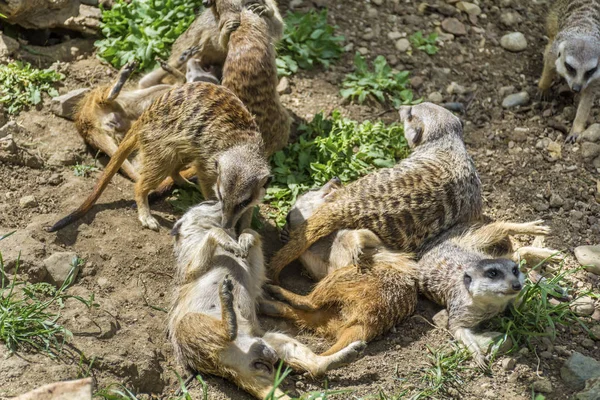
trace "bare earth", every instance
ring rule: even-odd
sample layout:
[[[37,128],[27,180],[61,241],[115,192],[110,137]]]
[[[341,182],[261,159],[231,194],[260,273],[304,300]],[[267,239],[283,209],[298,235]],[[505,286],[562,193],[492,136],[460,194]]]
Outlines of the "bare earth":
[[[415,94],[426,98],[431,92],[442,92],[444,102],[461,102],[465,107],[465,139],[484,182],[486,213],[493,217],[517,221],[544,219],[553,230],[545,245],[568,252],[567,267],[578,266],[571,253],[575,246],[600,243],[598,175],[591,162],[582,159],[580,145],[564,145],[564,134],[548,126],[552,120],[570,127],[575,105],[569,92],[559,96],[556,84],[552,103],[536,100],[536,84],[542,68],[544,1],[493,0],[480,2],[483,13],[474,24],[464,13],[454,15],[466,26],[468,34],[445,40],[438,54],[430,56],[414,48],[412,55],[398,52],[388,32],[432,32],[446,16],[432,12],[418,13],[417,2],[384,0],[381,6],[358,0],[332,0],[328,2],[330,23],[340,26],[338,31],[355,47],[327,71],[300,72],[290,78],[291,93],[281,96],[286,107],[301,118],[310,120],[315,113],[339,108],[345,116],[359,121],[380,118],[387,122],[397,121],[397,114],[378,105],[345,105],[337,92],[345,74],[351,71],[354,51],[365,46],[369,60],[384,54],[398,70],[411,70]],[[119,381],[141,394],[139,398],[170,398],[179,387],[174,370],[181,373],[165,335],[166,314],[155,307],[168,308],[174,260],[169,229],[179,216],[167,202],[161,201],[151,207],[163,226],[159,233],[141,228],[134,208],[132,183],[120,175],[115,177],[93,210],[83,220],[53,235],[42,229],[75,207],[91,190],[98,175],[74,177],[72,166],[77,162],[93,163],[94,153],[87,150],[71,122],[51,114],[48,100],[42,107],[21,113],[16,120],[21,129],[13,136],[18,144],[46,161],[41,170],[0,162],[0,234],[16,230],[15,236],[0,243],[5,260],[12,260],[22,251],[23,273],[33,277],[40,272],[43,260],[55,252],[72,251],[87,261],[70,293],[84,295],[95,293],[99,309],[89,311],[81,304],[70,299],[62,312],[64,324],[74,333],[74,339],[59,361],[28,353],[6,358],[6,349],[0,345],[0,396],[10,397],[52,381],[76,378],[81,373],[80,354],[89,360],[95,357],[91,373],[100,388]],[[398,325],[394,331],[370,343],[363,358],[353,364],[330,373],[327,385],[333,389],[351,389],[357,398],[382,390],[391,395],[405,388],[421,388],[420,373],[428,366],[427,347],[438,348],[452,339],[447,332],[434,328],[429,321],[438,308],[423,300],[415,316]],[[548,399],[569,399],[575,392],[564,384],[558,371],[572,350],[600,359],[599,347],[583,348],[580,342],[588,336],[577,327],[559,328],[559,337],[552,348],[541,342],[534,352],[518,356],[516,369],[505,372],[497,361],[490,376],[473,373],[461,388],[461,399],[531,399],[531,383],[540,377],[549,378],[554,388]],[[117,73],[91,55],[63,66],[67,79],[60,92],[107,82]],[[246,394],[222,379],[206,376],[210,399],[250,399]],[[532,99],[529,105],[509,111],[501,107],[500,87],[515,86],[515,92],[528,91]],[[525,34],[529,47],[521,53],[511,53],[499,47],[500,36],[516,30]],[[292,374],[284,387],[296,394],[324,387],[324,383],[299,374]],[[572,282],[576,290],[598,290],[598,276],[580,271]],[[287,268],[282,284],[296,290],[307,290],[310,282],[305,278],[298,285],[299,269]],[[272,225],[265,228],[268,255],[280,245]],[[304,334],[298,337],[318,351],[327,348],[327,341]],[[509,28],[501,22],[500,15],[509,12],[518,13],[523,22]],[[33,195],[38,203],[30,208],[20,207],[19,200],[26,195]],[[449,94],[446,89],[452,81],[466,88],[466,94]],[[564,200],[562,207],[550,207],[549,198],[553,193]],[[546,147],[550,140],[560,147],[559,158]],[[265,320],[265,326],[287,329],[283,322]],[[552,352],[552,358],[540,358],[536,355],[545,350]],[[442,0],[433,0],[431,4],[454,8]],[[201,396],[196,384],[191,391],[195,399]],[[306,0],[300,8],[309,9],[313,5]],[[522,237],[520,243],[528,244],[533,238]],[[599,120],[596,108],[591,118]],[[290,8],[282,1],[282,12]],[[352,398],[349,393],[338,398]]]

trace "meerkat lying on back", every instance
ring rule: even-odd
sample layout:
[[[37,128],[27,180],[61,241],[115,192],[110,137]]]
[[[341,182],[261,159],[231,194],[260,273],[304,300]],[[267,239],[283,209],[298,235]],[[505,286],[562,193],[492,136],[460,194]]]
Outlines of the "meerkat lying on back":
[[[335,339],[336,343],[322,355],[332,354],[358,340],[367,342],[384,333],[414,312],[417,301],[417,269],[411,255],[388,250],[372,231],[362,230],[341,230],[315,243],[300,258],[312,275],[323,278],[307,296],[301,296],[277,286],[266,285],[266,289],[272,296],[286,303],[265,301],[261,303],[261,311],[268,315],[290,319],[301,328],[313,331],[319,335]],[[300,197],[288,215],[288,225],[292,229],[306,219],[334,192],[340,189],[339,181],[334,179],[318,190],[312,191]]]
[[[290,232],[290,241],[274,255],[270,263],[272,277],[276,282],[282,269],[305,252],[316,241],[340,229],[368,229],[380,238],[385,245],[392,249],[404,251],[416,251],[425,241],[457,223],[481,218],[482,203],[479,177],[462,139],[462,122],[448,110],[430,103],[424,103],[414,106],[403,106],[399,114],[404,123],[404,132],[413,153],[392,168],[381,169],[367,175],[335,192],[301,225]]]
[[[522,234],[537,235],[546,235],[550,232],[548,227],[541,225],[541,221],[525,223],[496,222],[481,226],[458,226],[432,241],[418,262],[419,278],[419,287],[422,293],[435,302],[447,308],[449,320],[448,327],[453,336],[467,347],[480,367],[486,370],[487,366],[485,354],[479,347],[475,339],[473,330],[478,324],[499,314],[517,297],[524,284],[524,277],[517,264],[521,257],[529,257],[540,260],[549,257],[557,252],[549,249],[529,247],[513,252],[508,235]],[[505,253],[504,258],[497,258],[500,252]]]
[[[547,34],[550,40],[544,54],[544,65],[543,72],[538,85],[541,92],[547,92],[550,88],[556,72],[566,80],[571,90],[581,94],[575,119],[571,131],[566,141],[575,142],[578,136],[585,130],[590,111],[593,105],[597,88],[597,80],[600,76],[599,64],[600,60],[600,15],[597,11],[600,6],[600,0],[555,0],[547,17]]]
[[[289,336],[278,333],[263,333],[259,325],[256,314],[256,306],[262,295],[262,287],[266,280],[260,235],[249,229],[244,230],[236,241],[233,231],[221,229],[222,207],[218,202],[208,201],[192,208],[175,224],[172,234],[176,237],[174,247],[177,260],[176,286],[173,303],[169,315],[169,336],[173,344],[177,359],[181,365],[194,371],[214,374],[230,380],[257,398],[263,399],[273,388],[275,364],[279,358],[296,369],[309,372],[313,376],[321,376],[329,370],[351,362],[356,359],[364,348],[364,342],[354,342],[340,351],[329,356],[317,356],[307,347]],[[277,389],[275,398],[290,399]]]
[[[260,201],[270,180],[270,169],[264,154],[262,139],[253,117],[234,94],[224,87],[204,82],[194,82],[171,90],[152,103],[133,125],[110,161],[92,193],[78,209],[52,226],[49,231],[56,231],[82,217],[91,208],[120,166],[134,148],[138,148],[143,162],[135,188],[135,198],[138,209],[139,219],[143,226],[155,230],[159,230],[159,223],[151,216],[148,201],[148,194],[160,184],[166,177],[171,176],[176,183],[187,184],[178,172],[186,165],[193,164],[196,171],[201,192],[206,199],[217,198],[223,202],[223,225],[227,228],[233,227],[244,213]]]

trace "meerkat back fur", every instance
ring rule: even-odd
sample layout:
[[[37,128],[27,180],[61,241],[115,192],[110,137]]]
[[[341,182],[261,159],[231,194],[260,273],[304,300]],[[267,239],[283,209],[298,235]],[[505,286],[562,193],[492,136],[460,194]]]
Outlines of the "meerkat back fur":
[[[174,248],[177,261],[174,301],[169,314],[169,336],[173,344],[178,361],[185,367],[195,371],[214,374],[227,378],[258,398],[263,399],[273,388],[275,363],[280,359],[297,369],[319,376],[329,370],[350,362],[357,358],[364,347],[363,343],[357,342],[330,356],[317,356],[307,347],[284,334],[271,332],[263,334],[256,316],[256,306],[262,295],[262,287],[266,280],[260,235],[249,229],[244,230],[236,241],[234,231],[221,228],[222,207],[217,201],[208,201],[192,208],[175,224],[172,233],[175,238]],[[290,399],[277,389],[276,398]]]
[[[481,368],[487,368],[485,354],[478,346],[474,337],[473,328],[503,311],[518,295],[524,284],[524,276],[516,262],[524,254],[517,251],[513,252],[508,235],[520,234],[543,235],[549,234],[549,228],[537,221],[526,223],[515,223],[499,221],[483,225],[465,224],[453,228],[432,241],[426,246],[418,264],[420,291],[431,300],[447,308],[449,317],[448,328],[455,338],[465,344]],[[553,250],[528,248],[528,254],[547,256]],[[499,259],[499,252],[507,252]]]
[[[567,141],[574,142],[585,129],[598,86],[600,53],[600,0],[556,0],[551,7],[547,19],[547,33],[549,40],[544,56],[544,69],[538,85],[542,92],[548,91],[557,72],[568,84],[572,91],[581,94],[575,119]]]
[[[171,90],[152,103],[134,123],[107,166],[93,192],[78,209],[55,224],[49,231],[55,231],[82,217],[91,208],[120,166],[133,149],[139,148],[142,164],[140,176],[135,185],[135,196],[139,218],[143,226],[157,230],[160,224],[149,214],[148,193],[159,185],[166,177],[171,176],[175,182],[186,183],[178,172],[186,165],[193,164],[203,196],[208,199],[216,197],[223,202],[223,225],[227,228],[234,226],[243,214],[262,199],[270,179],[270,170],[264,154],[262,139],[253,118],[237,97],[225,87],[197,81]]]
[[[426,240],[460,222],[480,219],[482,203],[479,177],[462,139],[462,122],[449,111],[430,103],[423,103],[416,106],[403,106],[399,114],[404,122],[405,137],[413,150],[411,155],[392,168],[381,169],[367,175],[337,191],[301,225],[290,232],[290,241],[275,254],[270,263],[272,278],[277,281],[280,271],[288,264],[297,258],[319,239],[341,229],[369,229],[379,237],[385,245],[392,249],[404,251],[416,251]]]

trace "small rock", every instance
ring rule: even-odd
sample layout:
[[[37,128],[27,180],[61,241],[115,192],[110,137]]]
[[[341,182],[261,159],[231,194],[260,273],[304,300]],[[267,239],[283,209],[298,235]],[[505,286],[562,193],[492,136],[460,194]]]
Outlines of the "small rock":
[[[457,8],[471,16],[479,16],[482,12],[481,8],[477,5],[469,2],[459,1],[456,5]]]
[[[554,208],[558,208],[562,207],[565,203],[563,199],[557,194],[553,193],[550,198],[549,205],[550,203],[550,207]]]
[[[360,47],[359,49],[358,47],[358,51],[362,56],[363,54],[363,56],[368,54],[369,52],[369,50],[365,47]]]
[[[513,12],[508,12],[501,14],[500,19],[500,20],[504,25],[508,27],[512,27],[517,25],[522,22],[522,18],[519,13]]]
[[[47,162],[49,165],[56,166],[67,166],[74,165],[78,162],[80,158],[78,154],[72,151],[64,150],[59,149],[57,152],[51,155]]]
[[[31,208],[36,206],[37,202],[36,198],[32,195],[22,197],[19,201],[19,203],[22,208]]]
[[[591,126],[582,133],[581,137],[582,141],[592,142],[596,142],[600,141],[600,124],[592,124]]]
[[[549,209],[549,205],[547,203],[539,202],[534,202],[533,205],[536,211],[541,212],[546,211]]]
[[[396,31],[393,31],[389,32],[388,35],[387,35],[389,39],[395,41],[402,37],[402,35],[400,32]]]
[[[69,273],[73,265],[74,259],[78,256],[73,252],[57,252],[44,260],[44,264],[50,277],[52,283],[59,287],[62,285],[69,275]],[[79,269],[79,264],[75,266],[74,276],[77,276]]]
[[[376,9],[372,7],[367,7],[367,16],[372,19],[376,18],[378,17],[378,13],[377,9]]]
[[[540,352],[540,357],[546,359],[551,359],[553,356],[551,352],[549,351],[544,351]]]
[[[6,137],[10,135],[14,135],[20,132],[20,126],[14,121],[9,121],[0,128],[0,139]]]
[[[571,218],[571,219],[579,221],[580,220],[583,218],[583,214],[581,211],[575,210],[571,210],[570,214]]]
[[[63,95],[52,98],[51,103],[51,110],[55,115],[72,120],[74,115],[75,108],[80,101],[90,90],[89,88],[80,88],[67,93]]]
[[[463,36],[467,34],[465,26],[458,19],[454,18],[447,18],[442,21],[441,26],[444,31],[452,34],[456,36]]]
[[[60,174],[56,173],[53,173],[48,180],[48,183],[51,185],[56,186],[60,184],[63,180],[62,176]]]
[[[446,92],[449,94],[456,94],[460,95],[465,93],[467,92],[466,88],[462,86],[455,82],[451,82],[451,84],[446,88]]]
[[[518,32],[515,32],[504,35],[500,40],[500,44],[503,48],[512,52],[519,52],[525,50],[527,47],[527,42],[525,37],[522,33]]]
[[[512,86],[504,86],[499,89],[499,96],[503,98],[507,96],[508,95],[513,94],[515,91],[515,87],[511,85]]]
[[[596,400],[600,399],[600,379],[588,379],[585,384],[585,388],[582,392],[578,393],[575,397],[576,400]]]
[[[442,94],[438,92],[433,92],[428,95],[428,100],[434,103],[441,103],[443,100]]]
[[[415,76],[410,79],[410,84],[413,89],[418,89],[422,86],[424,81],[422,77],[418,76]]]
[[[560,371],[561,377],[571,390],[583,390],[585,383],[588,379],[600,378],[600,362],[590,357],[585,356],[577,352],[573,352],[573,354],[569,357]]]
[[[281,78],[277,86],[277,92],[280,94],[286,94],[291,92],[291,90],[289,86],[289,80],[285,76]]]
[[[107,278],[101,277],[97,279],[97,284],[102,288],[104,288],[108,286],[109,284],[109,282]]]
[[[600,325],[594,325],[594,326],[590,328],[590,333],[593,339],[598,340],[600,340]]]
[[[16,51],[18,50],[20,45],[18,41],[10,37],[0,33],[0,60],[4,61],[9,57]]]
[[[372,3],[376,5],[381,6],[383,4],[384,0],[372,0]]]
[[[584,296],[576,299],[571,303],[570,308],[576,315],[581,316],[589,316],[593,314],[595,309],[594,302],[592,298],[588,296]]]
[[[397,50],[401,52],[405,52],[409,49],[411,45],[409,40],[405,38],[402,38],[397,41],[396,40],[395,46]]]
[[[501,365],[504,370],[509,371],[514,369],[516,365],[516,361],[514,358],[510,358],[510,357],[502,360]]]
[[[596,143],[588,142],[581,142],[580,147],[581,145],[581,153],[583,158],[585,159],[589,159],[594,158],[600,155],[600,144]]]
[[[513,130],[513,132],[512,139],[517,142],[525,142],[527,139],[529,135],[529,129],[527,128],[518,127]]]
[[[518,93],[509,95],[504,98],[502,105],[505,108],[513,108],[519,106],[525,105],[529,103],[530,97],[527,92],[523,91]]]
[[[465,111],[465,107],[463,103],[457,102],[450,102],[442,104],[443,107],[451,111],[456,112],[464,113]]]
[[[547,379],[539,379],[541,380],[537,380],[533,383],[532,387],[534,391],[540,393],[549,394],[553,392],[553,388],[551,382]]]
[[[295,9],[300,8],[303,6],[303,0],[291,0],[289,4],[289,6],[291,9]]]
[[[448,326],[448,313],[446,310],[442,310],[437,313],[432,318],[433,322],[437,327],[446,329]]]
[[[591,245],[589,246],[580,246],[574,249],[574,253],[580,265],[585,266],[586,270],[587,270],[597,275],[600,275],[600,245]]]
[[[595,345],[594,341],[593,340],[589,338],[586,338],[581,341],[582,348],[583,347],[587,349],[592,349]]]

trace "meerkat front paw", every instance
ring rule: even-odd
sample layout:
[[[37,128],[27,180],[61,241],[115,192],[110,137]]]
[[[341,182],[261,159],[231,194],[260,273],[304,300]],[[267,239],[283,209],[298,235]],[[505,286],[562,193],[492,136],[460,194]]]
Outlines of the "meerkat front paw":
[[[265,4],[260,2],[256,2],[247,5],[247,9],[255,14],[262,17],[262,16],[266,16],[271,17],[273,14],[273,10]]]
[[[200,51],[200,46],[192,46],[187,49],[180,54],[178,61],[182,64],[186,62],[194,55]]]
[[[143,227],[156,231],[159,231],[160,227],[160,225],[157,220],[153,217],[148,215],[149,216],[140,216],[139,219]]]
[[[240,251],[240,257],[245,258],[247,258],[249,252],[252,247],[256,244],[256,240],[253,234],[247,232],[243,232],[239,237],[238,239],[238,243]]]
[[[222,48],[227,49],[231,33],[238,29],[240,25],[240,19],[230,19],[225,22],[220,28],[220,32],[219,43],[222,47]]]
[[[535,221],[529,222],[524,224],[529,234],[534,235],[543,235],[547,236],[551,233],[551,229],[549,226],[543,225],[544,221],[542,220],[537,220]]]
[[[336,358],[328,365],[327,370],[334,369],[351,363],[361,357],[368,344],[364,341],[355,341],[350,344],[345,348],[336,353],[330,356]]]
[[[576,130],[574,127],[571,132],[567,137],[565,140],[565,143],[572,144],[576,143],[579,136],[583,129],[579,130]]]
[[[487,357],[483,354],[477,354],[473,356],[475,362],[478,368],[483,372],[487,372],[490,370],[489,361]]]

